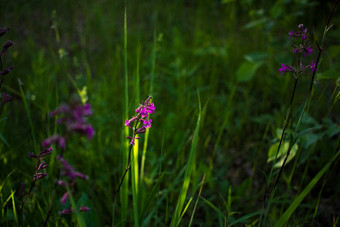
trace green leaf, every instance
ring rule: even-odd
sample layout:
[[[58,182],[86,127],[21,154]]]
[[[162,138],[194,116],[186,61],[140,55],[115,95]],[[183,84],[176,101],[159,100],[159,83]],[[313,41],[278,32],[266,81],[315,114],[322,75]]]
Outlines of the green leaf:
[[[254,212],[243,216],[238,219],[235,220],[228,225],[228,226],[232,226],[240,223],[244,223],[247,222],[248,219],[252,217],[260,215],[262,213],[259,211],[255,212]]]
[[[282,142],[279,153],[278,152],[277,160],[274,166],[274,168],[279,168],[281,167],[283,163],[287,153],[289,149],[289,142]],[[279,142],[274,144],[269,148],[268,155],[268,157],[267,162],[271,162],[274,161],[275,157],[279,144]],[[296,144],[292,147],[289,155],[286,162],[287,163],[292,160],[295,156],[298,149],[298,145]]]
[[[254,76],[257,70],[263,63],[264,62],[256,62],[258,63],[250,62],[244,62],[238,69],[236,73],[237,80],[241,82],[246,82],[251,80]]]

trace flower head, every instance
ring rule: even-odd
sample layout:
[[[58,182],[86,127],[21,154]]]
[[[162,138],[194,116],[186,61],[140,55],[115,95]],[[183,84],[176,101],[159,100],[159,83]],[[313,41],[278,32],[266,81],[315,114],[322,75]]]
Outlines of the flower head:
[[[131,140],[130,141],[130,145],[135,145],[135,139],[138,139],[137,135],[140,134],[145,133],[147,128],[151,127],[152,120],[150,119],[150,115],[154,113],[155,113],[156,108],[153,102],[151,102],[152,98],[150,95],[144,102],[142,102],[139,106],[135,111],[136,111],[137,115],[128,120],[125,121],[125,126],[131,128],[131,124],[135,121],[135,127],[133,127],[134,132],[132,137],[126,137]]]
[[[35,158],[37,159],[36,164],[36,171],[34,175],[33,176],[34,181],[38,180],[48,175],[46,174],[48,173],[42,173],[41,171],[46,168],[48,167],[48,166],[45,161],[43,161],[44,156],[45,156],[51,153],[53,149],[51,148],[53,147],[49,147],[44,150],[38,153],[40,154],[37,155],[29,152],[29,157]]]
[[[1,55],[3,55],[6,51],[7,53],[7,50],[15,43],[9,40],[8,41],[7,40],[3,46],[3,48],[0,54]]]
[[[10,28],[0,28],[0,37],[4,35],[9,29]]]
[[[277,69],[281,72],[280,75],[281,75],[286,72],[295,72],[296,70],[293,66],[282,64],[281,63],[281,68]]]
[[[89,179],[87,178],[89,177],[81,173],[75,171],[65,159],[60,155],[57,158],[61,163],[63,166],[62,172],[62,176],[67,176],[72,180],[74,180],[76,178],[80,178],[85,180]]]
[[[316,65],[317,64],[313,62],[313,59],[310,65],[310,67],[313,72],[316,71],[317,71]]]

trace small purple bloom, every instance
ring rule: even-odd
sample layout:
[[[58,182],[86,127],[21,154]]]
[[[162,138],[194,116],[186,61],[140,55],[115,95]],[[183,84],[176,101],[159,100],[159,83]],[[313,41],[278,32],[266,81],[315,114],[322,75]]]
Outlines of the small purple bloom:
[[[95,133],[95,132],[91,125],[87,124],[79,123],[74,123],[76,124],[72,124],[70,127],[71,130],[80,134],[88,135],[87,136],[88,140],[90,140],[93,136]]]
[[[3,46],[3,48],[0,54],[1,55],[3,55],[6,51],[7,53],[7,51],[14,43],[13,42],[9,40],[10,41],[6,41],[6,42]]]
[[[40,157],[47,155],[51,153],[53,149],[52,147],[48,147],[48,148],[43,151],[42,150],[39,154],[39,158]]]
[[[0,37],[4,35],[9,29],[10,28],[0,28]]]
[[[46,162],[41,162],[38,167],[37,170],[38,171],[42,170],[43,169],[48,167],[48,165],[46,165]]]
[[[38,158],[38,156],[30,152],[29,151],[29,155],[28,153],[29,157]]]
[[[288,36],[289,40],[294,34],[294,31],[292,29],[290,33],[289,31],[289,38]]]
[[[66,147],[66,142],[65,138],[62,137],[58,134],[56,134],[54,135],[50,137],[49,137],[42,142],[42,146],[45,147],[52,145],[52,144],[56,144],[59,148],[64,150]]]
[[[285,73],[285,71],[287,67],[283,64],[280,65],[283,67],[279,68],[280,73],[281,71],[280,75],[283,75],[281,74]]]
[[[314,50],[309,46],[302,49],[305,51],[304,56],[305,58],[306,56],[307,55],[311,55],[311,52]]]
[[[37,174],[34,174],[33,178],[35,179],[33,180],[38,180],[48,175],[46,174],[48,173],[36,173]]]
[[[279,68],[280,73],[281,71],[280,75],[281,75],[286,72],[295,72],[296,70],[293,66],[282,64],[280,65],[283,67]]]
[[[81,173],[75,171],[64,158],[60,155],[57,158],[61,163],[63,166],[62,176],[67,176],[72,180],[74,180],[76,177],[79,178],[86,180],[89,178],[85,175]]]
[[[67,192],[66,191],[60,200],[61,203],[64,204],[65,204],[69,196],[69,193]]]
[[[143,121],[143,123],[146,127],[150,128],[151,126],[152,119],[151,121],[151,119],[147,119]]]
[[[4,105],[14,99],[9,95],[4,92],[3,91],[2,98],[2,105]]]
[[[59,186],[65,187],[66,185],[65,181],[61,180],[58,180],[57,183]]]
[[[73,209],[72,208],[68,208],[66,209],[65,209],[59,212],[59,216],[60,215],[72,214],[73,213]]]
[[[91,209],[86,206],[82,207],[80,207],[79,210],[81,212],[89,212]]]
[[[83,108],[84,111],[83,112],[85,116],[89,116],[93,114],[92,113],[91,105],[88,103],[84,105]]]
[[[8,74],[10,71],[14,69],[14,68],[15,67],[11,66],[9,67],[3,72],[1,73],[0,71],[0,75],[4,76]]]
[[[317,64],[313,62],[313,59],[310,66],[313,72],[316,71],[317,71],[316,65]]]
[[[126,126],[130,128],[131,128],[131,123],[138,119],[137,117],[133,117],[129,120],[126,120],[125,122],[125,126]]]
[[[77,172],[75,172],[74,175],[75,177],[80,178],[86,180],[88,180],[88,176],[84,174]]]

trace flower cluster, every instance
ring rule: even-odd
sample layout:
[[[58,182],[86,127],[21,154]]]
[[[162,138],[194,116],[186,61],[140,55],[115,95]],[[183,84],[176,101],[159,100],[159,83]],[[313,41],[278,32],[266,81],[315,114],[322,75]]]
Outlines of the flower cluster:
[[[51,117],[59,116],[57,123],[65,125],[67,130],[68,134],[72,133],[76,133],[78,134],[87,136],[88,140],[92,139],[94,135],[95,131],[91,125],[87,123],[87,117],[92,115],[91,107],[88,103],[84,105],[77,99],[71,101],[70,105],[63,104],[57,109],[50,112],[49,115]],[[55,134],[48,138],[43,141],[42,144],[44,147],[48,146],[52,144],[56,144],[60,149],[66,149],[66,140],[68,136],[64,137],[59,135],[60,134]]]
[[[5,76],[15,67],[11,66],[7,68],[8,69],[3,70],[2,57],[14,43],[12,41],[8,40],[3,45],[2,49],[0,53],[0,77],[1,75],[0,87],[0,89],[3,83],[5,78]],[[13,98],[4,92],[3,92],[1,96],[2,97],[1,101],[0,110],[0,114],[5,104],[13,100]],[[2,36],[9,31],[9,28],[1,28],[0,26],[0,37]]]
[[[139,139],[140,138],[136,136],[139,134],[145,133],[147,128],[150,128],[152,120],[150,118],[150,114],[154,113],[156,108],[154,104],[153,102],[152,104],[152,97],[150,96],[141,104],[140,105],[136,110],[137,115],[128,120],[125,121],[125,126],[131,128],[131,124],[134,123],[134,124],[133,128],[134,132],[132,137],[128,137],[129,140],[130,138],[130,145],[134,145],[135,143],[135,139]]]
[[[29,157],[35,158],[37,159],[36,164],[36,172],[33,177],[34,182],[35,181],[40,179],[48,175],[47,174],[47,173],[40,172],[44,169],[48,167],[48,166],[45,161],[43,161],[44,156],[45,156],[51,153],[53,149],[51,148],[53,147],[50,147],[40,152],[39,153],[38,155],[32,154],[34,153],[29,152]]]
[[[281,68],[279,68],[280,75],[281,75],[286,72],[290,72],[294,73],[294,76],[298,76],[295,74],[301,74],[311,70],[312,71],[316,71],[316,63],[312,62],[308,65],[303,65],[300,59],[301,55],[305,57],[311,54],[313,50],[311,47],[309,37],[308,29],[303,26],[305,25],[301,24],[300,24],[297,29],[298,30],[292,30],[289,34],[289,39],[293,37],[299,39],[301,43],[297,44],[293,44],[294,49],[293,52],[297,54],[299,59],[298,69],[290,65],[285,64],[281,63]]]
[[[88,179],[88,176],[74,170],[74,169],[60,154],[57,158],[57,159],[62,165],[62,170],[61,175],[67,177],[68,177],[68,181],[60,180],[57,181],[57,184],[65,188],[66,188],[67,185],[70,189],[73,189],[76,183],[76,178],[78,178],[86,180]],[[70,192],[66,191],[61,198],[60,201],[63,205],[66,204],[67,201],[69,197],[69,193]],[[59,212],[60,215],[70,214],[74,213],[72,208],[67,208]],[[79,208],[79,211],[90,211],[90,208],[89,208],[85,206]]]

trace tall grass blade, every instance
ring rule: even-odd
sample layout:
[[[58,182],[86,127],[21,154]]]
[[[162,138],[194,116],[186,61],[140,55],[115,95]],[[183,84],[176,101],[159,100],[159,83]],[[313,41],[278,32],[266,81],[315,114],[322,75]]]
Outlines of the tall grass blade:
[[[19,84],[20,92],[24,105],[28,120],[31,129],[33,145],[35,151],[37,151],[37,146],[36,142],[35,131],[34,129],[32,120],[30,111],[22,86],[22,83],[19,79]]]
[[[83,227],[83,226],[85,227],[86,225],[84,220],[78,209],[74,200],[71,192],[68,186],[66,184],[66,188],[68,192],[71,205],[73,210],[76,217],[77,222],[78,224],[77,226]]]
[[[125,5],[124,20],[124,94],[123,121],[121,122],[125,122],[126,119],[128,119],[128,76],[127,53],[127,18],[126,7]],[[128,207],[128,190],[129,174],[127,174],[125,179],[121,187],[120,194],[121,208],[120,206],[121,215],[121,219],[122,223],[125,223],[126,217],[127,219]],[[128,165],[129,148],[129,144],[127,139],[125,138],[129,136],[129,128],[123,125],[122,146],[122,166],[124,170],[127,165]]]
[[[139,225],[139,216],[138,209],[139,205],[138,200],[139,182],[138,163],[138,150],[139,142],[137,139],[133,148],[131,171],[132,189],[133,202],[134,220],[134,226],[138,227]]]
[[[156,57],[156,46],[157,42],[156,36],[156,32],[154,29],[154,35],[153,39],[154,39],[153,43],[152,60],[152,65],[150,82],[149,95],[153,96],[153,84],[155,75]],[[149,133],[149,129],[148,127],[145,133],[143,149],[141,164],[141,180],[143,183],[144,175],[145,159],[147,148]]]
[[[15,198],[14,197],[15,191],[11,190],[11,194],[12,204],[13,212],[16,223],[18,223],[18,216],[16,211]]]
[[[201,106],[199,94],[198,92],[199,106],[199,112],[198,119],[196,124],[196,128],[194,134],[192,142],[188,161],[186,166],[186,170],[183,183],[182,188],[180,192],[173,217],[170,224],[171,227],[177,226],[181,219],[181,215],[186,197],[190,181],[191,174],[194,167],[194,158],[196,151],[198,140],[199,131],[201,123]]]
[[[200,187],[197,199],[196,200],[193,211],[191,216],[190,221],[188,226],[190,227],[192,224],[195,212],[198,204],[199,198],[200,198],[204,183],[205,183],[205,174],[204,174]]]
[[[340,152],[339,150],[332,158],[318,173],[309,183],[306,187],[294,200],[288,208],[279,219],[275,224],[274,227],[278,227],[282,226],[288,221],[290,217],[306,196],[312,189],[331,165],[335,159],[339,156]]]

